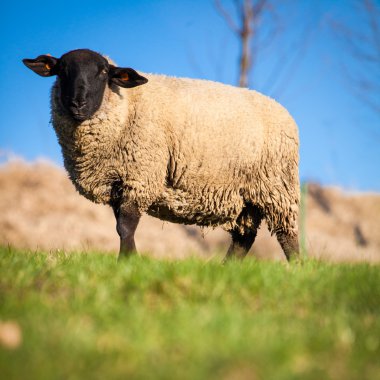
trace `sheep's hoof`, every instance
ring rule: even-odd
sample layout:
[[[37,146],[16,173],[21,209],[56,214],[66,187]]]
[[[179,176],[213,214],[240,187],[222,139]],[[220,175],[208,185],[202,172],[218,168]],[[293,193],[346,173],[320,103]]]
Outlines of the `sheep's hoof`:
[[[126,239],[125,241],[121,240],[120,245],[120,249],[118,257],[118,261],[124,260],[136,255],[137,253],[136,247],[133,239]]]

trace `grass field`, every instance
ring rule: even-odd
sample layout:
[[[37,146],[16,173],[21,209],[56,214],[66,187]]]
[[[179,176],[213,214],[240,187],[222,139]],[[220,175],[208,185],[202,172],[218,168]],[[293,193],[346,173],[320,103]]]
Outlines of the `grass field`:
[[[160,261],[137,256],[126,262],[117,263],[115,257],[98,254],[29,253],[0,248],[0,379],[256,379],[380,379],[380,267],[363,264],[349,265],[335,265],[312,261],[289,265],[273,262],[259,262],[252,259],[241,262],[230,262],[223,266],[219,262],[190,259],[182,261]],[[10,325],[21,333],[20,339],[10,344],[5,336]]]

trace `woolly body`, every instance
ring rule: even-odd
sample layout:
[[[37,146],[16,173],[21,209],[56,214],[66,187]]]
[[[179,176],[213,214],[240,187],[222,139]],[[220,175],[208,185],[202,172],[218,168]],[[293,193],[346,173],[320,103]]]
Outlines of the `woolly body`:
[[[141,213],[145,212],[161,219],[179,223],[212,226],[220,225],[227,230],[238,229],[242,232],[251,229],[255,222],[252,207],[265,217],[271,232],[284,231],[291,235],[296,235],[299,198],[298,157],[298,131],[295,123],[287,111],[275,101],[257,92],[207,81],[144,74],[150,81],[144,86],[126,89],[112,85],[106,88],[101,107],[92,118],[81,123],[75,122],[64,113],[59,98],[59,77],[52,89],[52,121],[62,149],[65,166],[78,191],[87,198],[97,203],[111,204],[116,192],[125,202],[135,205]]]

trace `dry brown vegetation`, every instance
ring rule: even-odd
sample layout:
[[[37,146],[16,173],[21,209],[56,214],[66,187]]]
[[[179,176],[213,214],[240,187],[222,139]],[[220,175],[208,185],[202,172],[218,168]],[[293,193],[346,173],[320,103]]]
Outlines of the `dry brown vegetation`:
[[[69,250],[118,252],[118,241],[113,214],[109,207],[93,204],[76,193],[64,170],[46,162],[26,163],[20,160],[7,162],[0,169],[0,245],[8,245],[19,248],[51,250],[60,249]],[[346,194],[339,189],[322,187],[315,184],[310,184],[306,204],[306,240],[308,255],[333,261],[380,261],[380,194]],[[229,239],[229,235],[220,229],[201,229],[196,227],[171,224],[144,215],[137,231],[136,242],[138,249],[156,257],[185,257],[191,254],[207,258],[227,250]],[[284,260],[276,238],[270,236],[264,224],[259,231],[258,237],[250,253],[259,258]]]

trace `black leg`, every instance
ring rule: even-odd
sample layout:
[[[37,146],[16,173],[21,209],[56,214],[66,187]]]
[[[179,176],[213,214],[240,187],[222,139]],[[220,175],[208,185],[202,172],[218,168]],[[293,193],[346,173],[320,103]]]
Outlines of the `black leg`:
[[[263,217],[263,214],[260,208],[250,203],[247,203],[239,216],[237,220],[237,226],[246,225],[249,220],[251,225],[249,231],[246,227],[244,233],[241,233],[238,229],[230,231],[232,241],[230,246],[224,259],[224,262],[229,259],[233,257],[243,259],[246,255],[250,249],[254,242]]]
[[[298,235],[291,234],[281,231],[280,231],[276,233],[279,242],[288,261],[298,259],[299,257],[299,248]]]
[[[254,242],[257,234],[257,229],[248,232],[244,234],[240,234],[239,232],[235,231],[231,231],[232,242],[228,250],[224,260],[224,262],[233,257],[243,259],[246,255]]]
[[[137,252],[134,239],[134,235],[138,224],[140,219],[140,214],[136,208],[132,206],[128,205],[121,205],[113,208],[116,219],[116,229],[120,237],[120,245],[119,258],[127,257]]]

